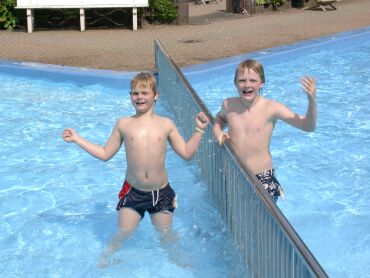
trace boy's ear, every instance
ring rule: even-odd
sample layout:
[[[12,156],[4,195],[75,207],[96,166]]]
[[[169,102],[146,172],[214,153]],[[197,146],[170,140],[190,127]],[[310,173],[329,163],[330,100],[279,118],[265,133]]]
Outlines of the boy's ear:
[[[262,91],[264,84],[265,83],[261,83],[259,90],[259,92],[263,92]]]

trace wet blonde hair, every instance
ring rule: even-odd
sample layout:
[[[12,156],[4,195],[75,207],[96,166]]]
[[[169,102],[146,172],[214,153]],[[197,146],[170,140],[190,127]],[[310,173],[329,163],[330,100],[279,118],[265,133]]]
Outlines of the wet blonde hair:
[[[135,76],[131,81],[130,88],[131,86],[131,91],[138,85],[142,88],[149,88],[156,94],[158,93],[156,83],[157,83],[156,80],[152,74],[147,72],[141,72]]]
[[[236,84],[238,76],[246,70],[244,69],[252,70],[256,72],[259,76],[263,84],[264,82],[265,84],[265,78],[263,66],[261,63],[256,60],[250,59],[246,60],[245,60],[240,63],[239,64],[236,69],[234,79],[234,83]]]

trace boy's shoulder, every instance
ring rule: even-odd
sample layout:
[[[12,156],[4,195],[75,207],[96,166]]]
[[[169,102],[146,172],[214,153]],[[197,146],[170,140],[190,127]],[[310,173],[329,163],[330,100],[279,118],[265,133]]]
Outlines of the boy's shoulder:
[[[241,97],[232,97],[224,99],[223,103],[222,108],[226,110],[233,110],[239,106],[241,105],[240,98]]]
[[[157,122],[163,124],[174,124],[174,122],[171,118],[164,116],[156,115],[157,119]]]
[[[236,102],[240,100],[240,97],[228,97],[230,98],[225,98],[223,101],[223,103],[231,103]]]
[[[132,114],[132,116],[123,116],[117,119],[116,123],[116,127],[118,127],[120,129],[125,129],[125,128],[130,126],[135,125],[135,118]]]
[[[273,106],[281,106],[282,104],[282,103],[274,99],[271,99],[264,97],[261,96],[260,98],[262,103],[266,104],[264,105]]]
[[[122,123],[132,120],[133,117],[131,116],[123,116],[117,119],[119,120],[115,121],[119,124],[120,123]]]
[[[227,98],[223,100],[223,108],[228,108],[234,106],[236,104],[240,103],[240,97],[229,97],[231,98]]]

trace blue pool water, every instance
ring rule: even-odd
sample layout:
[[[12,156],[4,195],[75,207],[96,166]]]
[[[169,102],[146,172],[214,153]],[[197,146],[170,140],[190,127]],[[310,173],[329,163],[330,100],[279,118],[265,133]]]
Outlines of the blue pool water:
[[[98,257],[116,231],[117,220],[116,203],[126,166],[123,149],[110,161],[106,163],[93,158],[74,145],[65,143],[60,136],[65,127],[74,127],[84,136],[97,143],[104,144],[116,120],[123,115],[127,116],[133,113],[128,93],[128,81],[124,82],[121,90],[116,86],[88,85],[78,82],[78,74],[69,82],[60,82],[63,78],[56,73],[50,75],[55,81],[34,80],[40,67],[25,72],[22,67],[15,69],[11,66],[0,72],[0,164],[0,247],[0,277],[202,277],[248,277],[247,272],[226,228],[207,196],[206,187],[200,180],[197,167],[180,159],[169,148],[167,164],[170,182],[177,192],[179,205],[174,218],[174,230],[179,239],[172,247],[166,249],[161,245],[147,215],[133,237],[124,243],[123,248],[113,257],[123,262],[102,270],[97,268]],[[157,113],[171,117],[160,99],[156,107]],[[2,74],[13,71],[14,75]],[[19,77],[20,72],[27,77]]]
[[[297,112],[305,113],[307,106],[306,96],[300,88],[299,78],[304,75],[311,75],[317,77],[318,127],[314,133],[305,133],[280,122],[276,126],[271,146],[272,154],[278,178],[286,193],[286,200],[277,202],[279,207],[318,260],[330,277],[370,277],[370,203],[368,199],[370,166],[370,28],[364,29],[312,41],[231,58],[185,69],[185,72],[195,89],[214,115],[218,112],[223,99],[238,95],[233,83],[234,73],[237,63],[246,58],[254,58],[262,61],[265,67],[266,82],[262,95],[283,102]]]
[[[178,260],[190,264],[192,268],[180,267],[171,261],[169,251],[163,250],[147,216],[143,220],[133,238],[127,241],[116,257],[122,259],[122,263],[103,270],[96,268],[97,259],[116,229],[116,196],[122,182],[125,165],[123,150],[107,163],[96,160],[77,148],[62,141],[61,132],[67,126],[75,127],[81,134],[98,143],[104,143],[117,117],[133,114],[128,97],[128,82],[113,82],[102,85],[85,85],[92,80],[79,70],[71,82],[59,82],[66,77],[53,72],[47,76],[55,81],[36,81],[32,78],[40,75],[40,66],[36,64],[33,71],[5,68],[0,64],[0,164],[0,274],[4,277],[17,277],[25,275],[32,277],[177,277],[236,277],[247,276],[239,255],[230,240],[230,236],[207,196],[206,190],[199,177],[197,167],[180,159],[169,149],[168,166],[171,183],[179,195],[180,206],[175,215],[174,228],[180,239],[175,251]],[[369,83],[370,30],[364,30],[251,54],[265,64],[267,82],[263,94],[283,102],[298,112],[305,112],[306,98],[299,88],[299,77],[304,74],[312,74],[318,78],[318,97],[319,121],[316,133],[304,133],[281,123],[277,125],[272,144],[272,151],[279,180],[284,186],[287,198],[277,204],[331,277],[370,277],[370,211],[366,196],[368,187],[366,178],[369,173]],[[214,114],[218,111],[223,98],[236,95],[232,80],[236,64],[247,55],[185,69],[186,75]],[[160,101],[156,108],[158,113],[171,116]],[[23,73],[27,78],[15,76]]]

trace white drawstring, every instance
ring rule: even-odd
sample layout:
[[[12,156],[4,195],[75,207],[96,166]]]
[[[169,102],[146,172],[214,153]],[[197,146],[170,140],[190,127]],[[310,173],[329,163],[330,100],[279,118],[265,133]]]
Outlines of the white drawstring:
[[[157,191],[157,197],[155,202],[154,199],[154,191],[151,191],[152,195],[153,207],[158,203],[159,197],[159,189],[155,190]]]

